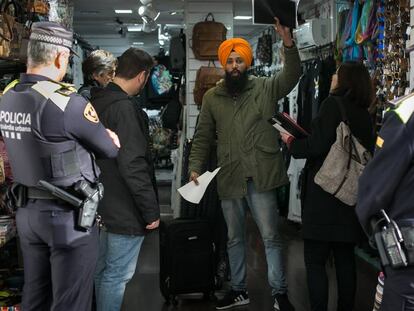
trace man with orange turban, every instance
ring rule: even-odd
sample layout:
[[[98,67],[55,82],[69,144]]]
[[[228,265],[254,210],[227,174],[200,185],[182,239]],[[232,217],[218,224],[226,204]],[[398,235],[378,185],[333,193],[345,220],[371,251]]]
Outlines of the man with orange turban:
[[[301,73],[299,53],[292,39],[290,29],[280,24],[276,17],[275,30],[283,40],[285,59],[284,68],[278,76],[259,78],[248,75],[247,70],[251,65],[253,56],[251,46],[246,40],[239,38],[230,39],[223,42],[218,49],[219,59],[225,70],[225,77],[213,88],[207,91],[203,98],[199,121],[193,142],[189,162],[190,179],[198,184],[197,177],[204,171],[211,145],[217,141],[217,152],[218,164],[221,168],[217,176],[217,187],[228,229],[228,251],[231,274],[231,290],[218,302],[216,309],[222,310],[249,303],[246,280],[245,227],[245,209],[249,208],[258,226],[264,243],[268,268],[268,278],[274,300],[274,310],[287,311],[295,310],[287,297],[287,284],[284,271],[282,254],[283,242],[278,230],[278,218],[276,188],[289,183],[279,146],[279,133],[268,122],[276,110],[277,101],[289,94],[299,80]]]

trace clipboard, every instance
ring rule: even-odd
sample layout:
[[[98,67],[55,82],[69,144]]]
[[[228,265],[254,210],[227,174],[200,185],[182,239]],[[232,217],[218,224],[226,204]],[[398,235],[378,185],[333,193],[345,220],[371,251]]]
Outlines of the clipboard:
[[[306,137],[310,135],[301,127],[286,113],[275,112],[277,113],[271,118],[267,121],[274,127],[281,132],[284,132],[293,136],[298,139],[306,138]]]
[[[275,23],[274,17],[278,17],[281,24],[288,27],[292,29],[296,28],[297,22],[297,13],[296,2],[289,0],[252,0],[253,25],[254,24],[274,25]]]

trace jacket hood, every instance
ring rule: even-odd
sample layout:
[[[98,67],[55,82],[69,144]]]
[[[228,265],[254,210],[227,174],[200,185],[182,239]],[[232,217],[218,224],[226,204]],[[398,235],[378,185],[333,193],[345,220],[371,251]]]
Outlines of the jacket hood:
[[[128,95],[119,87],[115,84],[111,84],[104,88],[91,88],[91,102],[98,114],[102,113],[105,110],[112,104],[116,102],[124,100],[128,100]]]

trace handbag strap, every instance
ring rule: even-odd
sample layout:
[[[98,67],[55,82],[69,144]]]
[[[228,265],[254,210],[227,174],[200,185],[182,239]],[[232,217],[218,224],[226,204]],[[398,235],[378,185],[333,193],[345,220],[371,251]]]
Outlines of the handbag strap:
[[[215,22],[213,21],[215,21],[214,16],[211,12],[209,13],[208,13],[205,19],[205,21],[209,21],[209,18],[210,16],[211,18],[210,22],[211,21]]]
[[[345,123],[349,126],[349,120],[347,116],[345,108],[343,102],[342,98],[339,96],[333,96],[333,97],[338,104],[338,107],[340,111],[342,120]]]

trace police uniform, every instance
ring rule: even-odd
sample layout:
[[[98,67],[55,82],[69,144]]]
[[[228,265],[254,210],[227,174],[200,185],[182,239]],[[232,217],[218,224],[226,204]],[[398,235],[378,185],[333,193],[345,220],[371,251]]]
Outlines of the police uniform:
[[[27,189],[27,204],[17,210],[16,217],[17,227],[23,255],[25,276],[22,306],[24,311],[37,310],[90,310],[93,286],[93,276],[97,258],[98,234],[96,226],[89,231],[83,231],[76,228],[77,211],[70,205],[54,198],[38,188],[38,180],[44,180],[69,191],[76,182],[84,180],[90,183],[96,182],[99,175],[99,169],[95,163],[94,157],[116,157],[118,150],[98,118],[91,104],[78,94],[72,86],[54,81],[44,76],[32,74],[22,74],[19,81],[15,81],[5,89],[0,105],[0,127],[5,143],[15,181]],[[42,22],[33,24],[30,40],[36,40],[70,48],[72,41],[72,33],[55,23]]]
[[[364,170],[359,182],[358,202],[356,208],[357,215],[366,232],[371,232],[370,222],[373,217],[379,216],[380,209],[384,209],[391,219],[395,220],[400,228],[414,228],[414,97],[414,93],[395,102],[395,107],[386,113],[383,126],[377,138],[375,155]],[[385,266],[386,277],[382,305],[380,310],[384,311],[407,310],[414,310],[414,266],[410,265],[401,269],[393,269]],[[408,230],[408,234],[412,235],[414,231]]]

